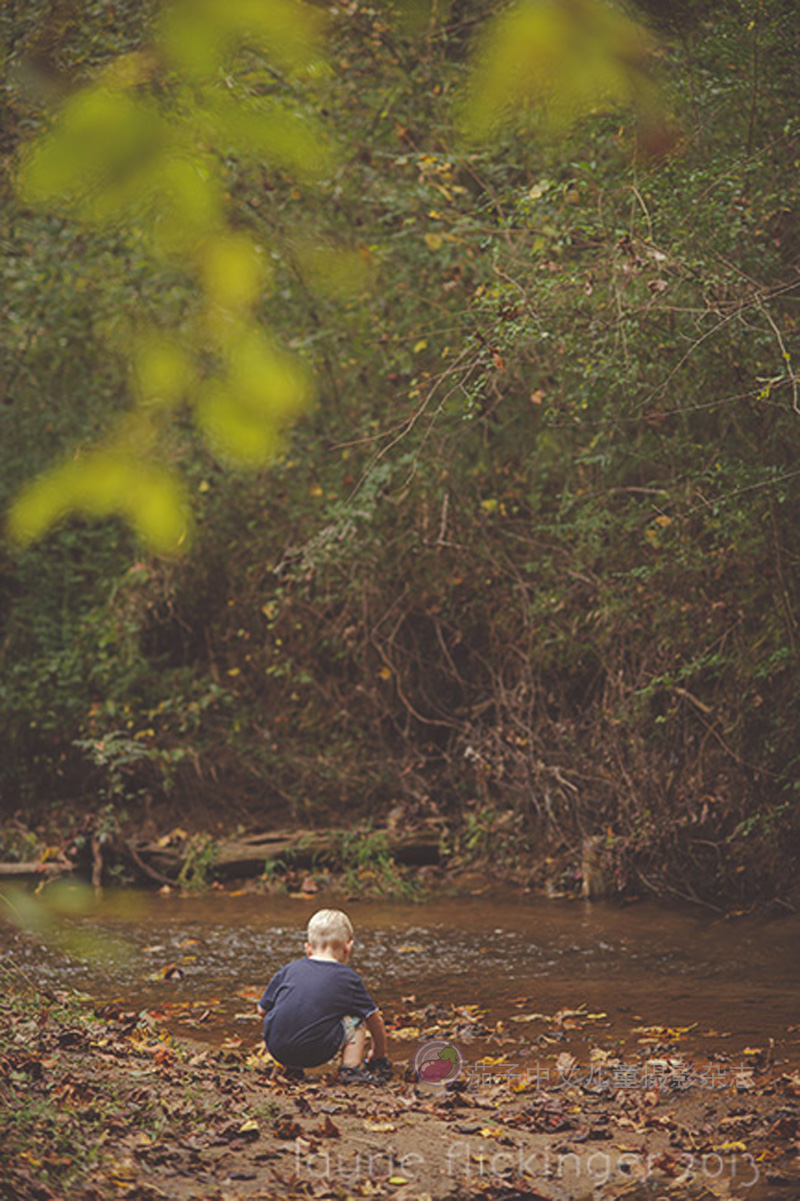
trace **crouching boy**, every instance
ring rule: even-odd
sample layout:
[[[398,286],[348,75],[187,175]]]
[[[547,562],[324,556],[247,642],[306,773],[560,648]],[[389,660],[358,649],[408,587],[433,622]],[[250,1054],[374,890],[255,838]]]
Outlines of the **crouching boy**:
[[[319,1066],[329,1061],[341,1051],[340,1079],[344,1082],[373,1083],[390,1075],[391,1068],[386,1056],[386,1039],[384,1023],[379,1009],[366,990],[360,976],[348,964],[354,944],[353,927],[347,915],[339,910],[323,909],[313,915],[307,927],[306,957],[295,960],[281,968],[271,979],[258,1005],[258,1012],[264,1016],[264,1039],[270,1055],[286,1068],[297,1069]],[[362,1066],[367,1030],[372,1040],[366,1066]]]

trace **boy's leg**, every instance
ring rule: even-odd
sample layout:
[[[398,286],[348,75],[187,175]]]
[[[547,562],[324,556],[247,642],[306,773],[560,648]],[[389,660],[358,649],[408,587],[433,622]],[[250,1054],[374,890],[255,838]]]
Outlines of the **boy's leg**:
[[[342,1067],[360,1067],[363,1058],[366,1039],[366,1029],[361,1018],[343,1017],[344,1034],[342,1046]]]

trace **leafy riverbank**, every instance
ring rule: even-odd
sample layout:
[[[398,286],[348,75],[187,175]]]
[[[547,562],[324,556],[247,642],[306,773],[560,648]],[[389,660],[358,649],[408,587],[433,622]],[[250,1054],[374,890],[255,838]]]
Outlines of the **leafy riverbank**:
[[[423,900],[437,890],[451,895],[492,887],[511,887],[552,898],[581,896],[590,900],[613,899],[626,905],[659,892],[642,870],[635,846],[608,831],[576,843],[564,838],[531,838],[512,815],[485,808],[449,820],[439,813],[421,816],[406,806],[394,805],[384,826],[369,820],[344,827],[286,828],[251,832],[239,825],[233,829],[206,812],[197,826],[156,827],[151,816],[139,823],[123,820],[109,806],[98,812],[59,810],[35,830],[15,818],[0,829],[0,881],[41,889],[64,876],[92,885],[95,891],[132,886],[196,894],[233,880],[272,894],[312,895],[330,889],[349,896]],[[665,882],[661,897],[736,916],[753,910],[778,916],[797,909],[797,892],[766,895],[716,892],[713,901]]]
[[[232,1038],[216,1048],[174,1037],[164,1027],[164,1013],[128,1011],[123,1003],[98,1005],[77,993],[37,991],[26,985],[6,959],[0,1013],[0,1172],[3,1195],[16,1201],[152,1201],[204,1197],[212,1201],[282,1197],[483,1198],[552,1201],[651,1197],[653,1187],[688,1198],[735,1197],[774,1201],[795,1196],[800,1178],[800,1066],[790,1044],[752,1051],[738,1064],[710,1041],[701,1062],[690,1063],[680,1046],[686,1031],[663,1027],[608,1040],[601,1015],[574,1009],[537,1017],[544,1034],[534,1042],[519,1035],[532,1027],[501,1022],[491,1028],[475,1006],[418,1006],[411,997],[403,1009],[387,1015],[394,1079],[384,1086],[344,1089],[327,1070],[317,1070],[304,1082],[290,1082],[264,1054],[256,1037]],[[467,1060],[462,1078],[445,1091],[416,1084],[408,1063],[418,1042],[430,1036],[452,1040]]]
[[[480,148],[459,140],[449,99],[461,88],[484,6],[463,0],[416,33],[358,2],[330,14],[330,65],[307,94],[248,59],[236,79],[247,104],[273,94],[322,114],[342,160],[322,190],[262,162],[225,155],[231,224],[262,244],[272,272],[255,312],[317,375],[321,404],[300,422],[272,470],[235,475],[179,420],[162,443],[166,458],[184,463],[198,533],[183,560],[163,561],[144,551],[119,522],[69,521],[36,547],[0,558],[0,805],[33,827],[74,813],[160,837],[177,827],[219,839],[233,830],[355,822],[443,818],[457,847],[521,875],[549,857],[578,872],[587,838],[622,889],[727,906],[797,905],[800,537],[798,378],[793,363],[797,324],[797,21],[789,0],[764,0],[751,20],[727,1],[652,8],[653,66],[663,85],[666,126],[647,129],[633,112],[600,108],[555,139],[538,118]],[[197,288],[172,266],[147,262],[135,229],[111,233],[28,208],[12,189],[4,174],[1,282],[12,308],[0,334],[4,379],[1,500],[61,453],[80,458],[122,411],[130,312],[191,327]],[[149,6],[122,4],[84,20],[70,3],[8,11],[2,36],[22,64],[4,90],[7,162],[50,121],[46,102],[21,82],[47,59],[76,87],[118,54],[150,44]]]

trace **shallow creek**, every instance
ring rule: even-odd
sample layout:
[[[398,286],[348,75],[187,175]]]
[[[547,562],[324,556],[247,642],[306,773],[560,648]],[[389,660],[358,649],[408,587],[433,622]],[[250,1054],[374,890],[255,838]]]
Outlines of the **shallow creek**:
[[[797,1062],[800,1054],[800,916],[766,922],[749,916],[729,921],[695,910],[669,909],[643,903],[626,907],[579,901],[551,901],[508,893],[436,898],[422,904],[327,897],[295,898],[215,891],[201,896],[138,894],[109,899],[71,923],[81,936],[108,935],[128,946],[128,956],[116,959],[101,949],[88,967],[72,950],[58,950],[38,936],[0,922],[0,955],[46,987],[73,986],[103,1000],[119,1000],[126,1009],[155,1011],[175,1033],[216,1044],[231,1038],[255,1045],[260,1035],[253,1004],[272,973],[285,961],[303,954],[303,928],[310,914],[326,903],[346,908],[355,924],[357,940],[352,962],[389,1018],[432,1002],[479,1007],[489,1028],[501,1023],[500,1036],[478,1040],[481,1050],[501,1055],[503,1035],[521,1039],[533,1055],[538,1035],[553,1028],[539,1022],[512,1024],[512,1017],[533,1013],[551,1015],[567,1007],[607,1016],[577,1037],[576,1055],[587,1038],[636,1045],[636,1027],[691,1027],[681,1041],[682,1053],[707,1058],[718,1051],[734,1056],[775,1039],[777,1058]],[[414,1047],[395,1042],[390,1053],[403,1060]]]

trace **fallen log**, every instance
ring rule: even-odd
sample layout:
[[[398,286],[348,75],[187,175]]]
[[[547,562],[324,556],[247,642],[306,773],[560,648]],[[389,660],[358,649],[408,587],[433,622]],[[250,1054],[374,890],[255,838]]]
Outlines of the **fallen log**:
[[[208,873],[214,876],[247,876],[263,872],[268,862],[282,861],[286,867],[307,868],[315,864],[337,865],[341,863],[343,830],[275,830],[237,838],[210,846],[211,839],[202,844],[203,850],[210,849]],[[377,853],[384,849],[398,863],[417,866],[439,864],[441,857],[441,827],[438,822],[404,834],[387,829],[364,830],[364,840],[375,840]],[[197,839],[187,838],[175,846],[164,842],[128,844],[131,860],[151,878],[171,884],[198,853]],[[352,840],[355,832],[347,831],[347,839]]]
[[[48,877],[71,871],[73,865],[53,859],[52,861],[0,862],[0,879],[7,878],[19,879]]]

